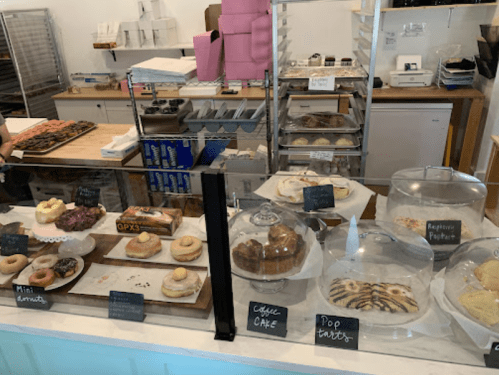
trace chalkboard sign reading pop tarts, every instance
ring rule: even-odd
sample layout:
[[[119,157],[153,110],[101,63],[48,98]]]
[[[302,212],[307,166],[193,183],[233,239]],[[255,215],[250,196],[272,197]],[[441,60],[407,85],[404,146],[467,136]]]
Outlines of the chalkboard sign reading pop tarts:
[[[335,207],[334,193],[334,189],[333,185],[323,185],[317,186],[303,188],[304,204],[304,211],[308,211],[315,210],[322,208]]]
[[[316,314],[316,321],[315,344],[333,347],[358,350],[359,320],[354,318],[349,318],[320,314]]]
[[[249,309],[247,329],[249,331],[253,331],[281,337],[286,337],[287,331],[287,320],[288,310],[287,308],[261,303],[251,301],[249,305]]]
[[[430,245],[460,244],[461,238],[461,228],[462,224],[461,221],[455,220],[435,220],[433,221],[427,221],[426,226],[426,239]]]
[[[499,370],[499,342],[494,342],[491,347],[490,354],[484,354],[485,364],[486,362],[486,367],[493,368],[498,368]]]
[[[144,319],[144,294],[139,294],[122,292],[114,291],[110,291],[109,300],[109,318],[114,319],[137,321],[142,322]]]
[[[19,254],[28,255],[28,241],[29,237],[27,235],[9,234],[2,235],[0,240],[1,248],[1,255],[6,256],[10,256],[15,254]]]
[[[96,207],[98,206],[100,194],[100,188],[95,188],[85,187],[79,186],[76,193],[75,202],[75,206]]]
[[[15,295],[16,303],[18,307],[35,309],[45,310],[49,310],[51,306],[51,302],[47,300],[44,288],[42,287],[29,286],[13,284],[13,290]]]

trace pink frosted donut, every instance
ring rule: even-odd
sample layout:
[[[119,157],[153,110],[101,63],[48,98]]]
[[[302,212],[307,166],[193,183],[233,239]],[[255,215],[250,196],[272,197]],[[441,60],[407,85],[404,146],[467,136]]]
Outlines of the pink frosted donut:
[[[32,286],[46,287],[52,284],[54,281],[56,277],[54,271],[50,269],[46,268],[45,269],[41,269],[32,274],[29,279],[29,284]]]

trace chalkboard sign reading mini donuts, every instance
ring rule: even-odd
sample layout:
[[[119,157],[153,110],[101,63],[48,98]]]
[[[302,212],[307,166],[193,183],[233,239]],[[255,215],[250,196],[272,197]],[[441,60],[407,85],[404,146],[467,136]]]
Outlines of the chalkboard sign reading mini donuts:
[[[49,310],[52,304],[49,300],[48,302],[44,287],[29,286],[13,284],[13,289],[17,306],[23,308],[37,309],[44,310]]]
[[[95,188],[85,187],[79,186],[76,193],[75,202],[75,206],[96,207],[98,206],[100,194],[100,188]]]

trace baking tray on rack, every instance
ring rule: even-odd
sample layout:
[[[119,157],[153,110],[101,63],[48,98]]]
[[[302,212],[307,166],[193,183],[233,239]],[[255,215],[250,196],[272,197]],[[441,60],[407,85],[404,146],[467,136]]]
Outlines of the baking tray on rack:
[[[337,150],[354,149],[360,146],[360,142],[359,138],[352,134],[343,134],[321,133],[314,134],[306,133],[294,133],[290,134],[285,134],[279,138],[279,145],[288,148],[312,150]],[[330,141],[330,145],[313,145],[313,142],[320,138],[324,138]],[[335,145],[341,138],[346,139],[353,143],[350,145]],[[307,140],[308,144],[292,144],[299,138],[303,138]]]
[[[361,129],[359,124],[354,119],[352,114],[347,115],[339,113],[320,113],[312,113],[305,115],[298,119],[294,120],[288,119],[282,128],[283,133],[292,133],[296,132],[303,133],[325,133],[348,134],[355,133]],[[319,123],[325,124],[322,116],[333,116],[342,117],[343,125],[339,127],[309,127],[303,126],[304,122],[309,118],[318,118]]]
[[[333,76],[337,79],[355,80],[364,79],[367,77],[367,72],[360,66],[355,66],[327,67],[321,66],[319,67],[291,67],[287,68],[280,74],[279,79],[286,81],[295,81],[307,79],[314,77],[324,77]]]
[[[82,132],[61,142],[57,143],[49,148],[45,150],[38,151],[32,150],[19,150],[21,151],[25,154],[36,155],[41,155],[46,154],[53,151],[58,148],[64,145],[85,134],[97,128],[97,124],[94,124],[94,126],[85,130]],[[16,150],[16,148],[13,149]]]

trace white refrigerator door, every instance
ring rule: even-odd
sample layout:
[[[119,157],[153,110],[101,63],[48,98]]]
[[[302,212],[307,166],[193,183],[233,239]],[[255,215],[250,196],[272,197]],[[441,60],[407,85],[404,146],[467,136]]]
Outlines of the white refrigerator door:
[[[436,166],[442,165],[452,107],[452,103],[379,103],[372,106],[367,148],[366,169],[366,183],[381,185],[389,184],[388,179],[398,170],[415,167]],[[384,179],[384,181],[371,180],[368,178],[379,179]]]

